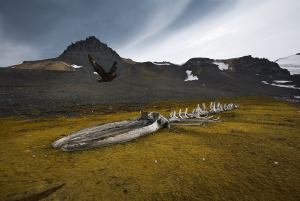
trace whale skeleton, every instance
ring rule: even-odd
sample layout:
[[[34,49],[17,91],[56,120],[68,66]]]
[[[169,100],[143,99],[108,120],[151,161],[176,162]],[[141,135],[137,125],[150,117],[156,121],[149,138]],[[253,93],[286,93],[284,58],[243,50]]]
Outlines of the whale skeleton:
[[[52,147],[55,148],[61,147],[62,151],[67,151],[84,150],[98,147],[111,145],[125,142],[133,140],[144,136],[154,132],[162,128],[170,128],[170,125],[193,126],[198,126],[204,123],[220,122],[219,118],[214,118],[208,114],[214,114],[235,109],[239,109],[240,105],[228,104],[223,105],[219,103],[216,104],[211,102],[210,108],[208,111],[203,102],[203,111],[199,105],[190,113],[187,112],[189,108],[186,108],[185,112],[181,112],[181,108],[177,114],[176,111],[172,112],[167,118],[163,117],[160,113],[155,112],[141,111],[141,117],[134,117],[133,119],[107,123],[86,128],[75,132],[52,143]],[[186,124],[180,122],[190,122]]]

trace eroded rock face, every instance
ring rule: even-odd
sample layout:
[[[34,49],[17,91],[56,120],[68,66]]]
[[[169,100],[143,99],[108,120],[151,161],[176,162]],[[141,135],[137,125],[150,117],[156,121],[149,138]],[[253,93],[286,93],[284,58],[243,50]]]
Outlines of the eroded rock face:
[[[75,64],[80,66],[84,66],[85,68],[80,69],[80,70],[88,72],[92,72],[93,70],[88,60],[87,55],[89,53],[97,63],[101,65],[105,70],[109,69],[114,62],[115,60],[118,64],[118,68],[121,69],[125,66],[126,62],[124,62],[120,56],[112,49],[110,48],[105,44],[99,41],[96,37],[92,36],[91,36],[85,40],[83,40],[79,41],[74,44],[73,43],[69,46],[67,48],[59,57],[55,58],[55,60],[63,61],[70,64]]]
[[[233,71],[245,73],[257,74],[262,73],[270,75],[275,75],[283,77],[289,77],[290,75],[289,71],[285,69],[280,68],[280,67],[277,63],[269,61],[268,59],[262,58],[254,58],[250,55],[248,56],[244,56],[244,57],[222,60],[221,61],[227,64],[229,64],[229,67],[232,67]]]
[[[188,67],[186,66],[191,66],[203,68],[213,68],[217,69],[218,68],[217,65],[213,64],[214,60],[209,58],[191,58],[193,59],[189,59],[183,66]]]

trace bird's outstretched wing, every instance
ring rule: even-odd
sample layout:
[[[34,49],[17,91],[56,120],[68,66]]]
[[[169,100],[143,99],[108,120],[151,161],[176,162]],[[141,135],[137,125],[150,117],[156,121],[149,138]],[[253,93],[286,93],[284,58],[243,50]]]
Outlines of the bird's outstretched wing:
[[[94,69],[102,78],[106,76],[107,76],[107,74],[103,68],[97,63],[93,60],[91,56],[88,54],[88,57],[91,64]]]
[[[109,74],[113,74],[117,69],[117,62],[115,61],[108,73]]]

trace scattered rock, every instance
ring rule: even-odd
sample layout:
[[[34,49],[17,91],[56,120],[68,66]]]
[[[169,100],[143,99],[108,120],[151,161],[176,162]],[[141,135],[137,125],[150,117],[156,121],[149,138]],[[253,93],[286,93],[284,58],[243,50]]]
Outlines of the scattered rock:
[[[34,155],[32,155],[32,158],[36,158],[36,156]]]
[[[171,112],[171,110],[166,110],[166,112]]]
[[[272,114],[267,114],[267,116],[272,116]]]
[[[239,131],[234,130],[230,131],[233,133],[237,133]]]
[[[286,120],[292,122],[294,122],[294,120],[286,118],[283,118]]]
[[[282,138],[278,137],[274,137],[275,140],[285,140]]]

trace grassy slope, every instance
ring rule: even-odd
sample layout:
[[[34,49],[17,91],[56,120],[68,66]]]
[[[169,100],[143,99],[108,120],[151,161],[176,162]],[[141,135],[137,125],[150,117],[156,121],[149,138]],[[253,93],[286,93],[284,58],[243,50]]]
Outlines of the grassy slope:
[[[55,118],[41,118],[26,120],[15,120],[21,117],[6,117],[0,119],[0,189],[0,200],[16,200],[25,198],[64,184],[62,188],[49,195],[45,200],[185,200],[300,200],[300,112],[300,108],[285,102],[262,99],[237,98],[233,100],[241,105],[242,109],[224,112],[216,116],[220,116],[222,122],[196,127],[171,126],[170,130],[162,129],[157,132],[131,142],[84,151],[66,152],[51,148],[51,143],[60,138],[77,130],[102,123],[127,119],[139,115],[138,111],[105,114],[100,111],[101,106],[86,107],[81,117],[67,119],[63,117]],[[176,110],[188,108],[195,108],[201,101],[179,102],[168,101],[152,103],[143,109],[160,112],[165,116],[169,115],[168,109]],[[275,140],[274,137],[284,138],[284,140]],[[93,110],[93,113],[85,113],[86,110]],[[223,102],[232,102],[224,99]],[[236,129],[237,133],[231,132]]]

